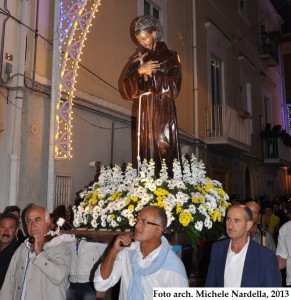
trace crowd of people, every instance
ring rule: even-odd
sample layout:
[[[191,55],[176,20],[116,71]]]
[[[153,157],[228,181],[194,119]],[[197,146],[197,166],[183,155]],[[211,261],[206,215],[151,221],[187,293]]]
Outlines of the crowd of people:
[[[36,204],[30,204],[21,211],[18,206],[8,206],[0,215],[0,299],[45,299],[62,299],[73,300],[80,299],[152,299],[152,287],[188,287],[191,282],[190,273],[194,271],[189,268],[187,258],[188,252],[183,250],[182,257],[174,252],[172,239],[168,239],[165,233],[167,217],[163,209],[150,206],[144,208],[139,212],[136,222],[134,234],[120,234],[109,244],[101,243],[82,238],[75,237],[74,232],[57,235],[46,235],[56,230],[58,218],[65,218],[61,230],[73,229],[71,207],[59,206],[50,214],[46,208]],[[217,241],[212,241],[204,279],[200,286],[211,287],[272,287],[291,286],[291,244],[290,233],[291,222],[286,210],[290,204],[289,200],[282,204],[277,198],[272,202],[261,202],[250,199],[243,203],[236,198],[226,212],[225,230]],[[112,295],[115,287],[117,295]]]
[[[181,259],[176,254],[163,234],[167,224],[167,216],[163,209],[156,207],[146,207],[139,212],[136,223],[134,235],[122,234],[118,236],[109,244],[93,242],[85,238],[76,238],[73,234],[63,233],[59,235],[47,235],[56,228],[53,220],[58,215],[50,214],[46,208],[35,204],[31,204],[23,210],[24,212],[24,231],[26,236],[24,242],[20,242],[17,237],[20,230],[20,217],[6,211],[0,214],[0,238],[1,282],[0,299],[102,299],[106,297],[106,291],[120,282],[119,299],[152,299],[152,287],[156,286],[163,287],[175,286],[180,287],[185,287],[189,286],[187,275]],[[59,207],[54,211],[59,212]]]

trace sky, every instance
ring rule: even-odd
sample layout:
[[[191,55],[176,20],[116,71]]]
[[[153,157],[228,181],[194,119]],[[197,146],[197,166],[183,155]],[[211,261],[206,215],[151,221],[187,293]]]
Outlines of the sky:
[[[272,3],[275,8],[281,16],[285,21],[285,22],[282,26],[282,33],[291,33],[291,0],[271,0]]]

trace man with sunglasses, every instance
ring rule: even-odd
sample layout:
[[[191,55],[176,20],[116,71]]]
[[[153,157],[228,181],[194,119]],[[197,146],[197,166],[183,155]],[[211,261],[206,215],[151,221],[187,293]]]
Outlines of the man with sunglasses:
[[[102,263],[96,271],[94,281],[95,289],[99,291],[104,291],[115,285],[121,279],[119,299],[130,299],[134,300],[139,299],[153,299],[153,287],[188,287],[188,281],[185,269],[183,264],[179,257],[172,251],[171,247],[166,239],[163,235],[164,230],[167,225],[167,217],[165,211],[159,207],[149,206],[142,209],[139,214],[136,222],[134,236],[134,242],[132,242],[132,236],[128,234],[117,236],[112,247]]]

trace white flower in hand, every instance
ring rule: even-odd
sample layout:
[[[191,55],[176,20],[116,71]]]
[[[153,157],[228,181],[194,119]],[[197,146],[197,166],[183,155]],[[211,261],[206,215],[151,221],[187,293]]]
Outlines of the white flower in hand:
[[[56,223],[58,226],[58,227],[62,227],[65,222],[65,219],[64,219],[60,217]]]

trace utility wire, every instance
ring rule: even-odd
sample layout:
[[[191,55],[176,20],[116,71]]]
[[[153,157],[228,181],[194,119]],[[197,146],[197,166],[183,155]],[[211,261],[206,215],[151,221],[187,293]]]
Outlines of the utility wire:
[[[41,38],[45,41],[50,45],[53,46],[53,41],[46,38],[37,31],[25,24],[21,21],[15,17],[13,16],[8,12],[0,8],[0,14],[2,14],[12,19],[19,24],[25,27],[36,35]],[[262,22],[280,9],[286,4],[289,4],[289,0],[286,0],[273,11],[246,32],[240,38],[236,39],[233,43],[234,44],[238,43],[259,26],[263,23]],[[80,66],[89,73],[94,76],[114,90],[118,92],[122,95],[125,96],[125,94],[117,88],[110,83],[105,80],[98,75],[87,67],[79,63]],[[97,127],[103,129],[111,129],[113,128],[109,128],[98,126],[89,122],[77,114],[75,112],[74,114],[85,122],[91,125],[92,126]],[[0,91],[2,95],[6,98],[8,102],[14,105],[19,109],[21,109],[15,105],[15,104],[10,101],[8,95],[7,96],[7,97]],[[180,129],[183,132],[187,134],[192,137],[193,136]],[[118,129],[129,128],[127,127],[123,127],[119,128],[115,128]]]
[[[112,130],[112,127],[105,127],[94,124],[88,121],[84,118],[79,115],[75,112],[74,111],[74,116],[76,116],[83,121],[89,125],[90,125],[97,128],[107,130]],[[133,126],[124,126],[122,127],[117,127],[119,128],[114,127],[115,130],[123,129],[127,129]]]
[[[284,6],[286,5],[284,4],[289,4],[288,2],[291,0],[286,0],[282,3],[273,11],[268,14],[261,20],[252,27],[240,37],[234,40],[233,44],[236,44],[246,37],[249,34],[262,24],[266,19],[275,13]]]

